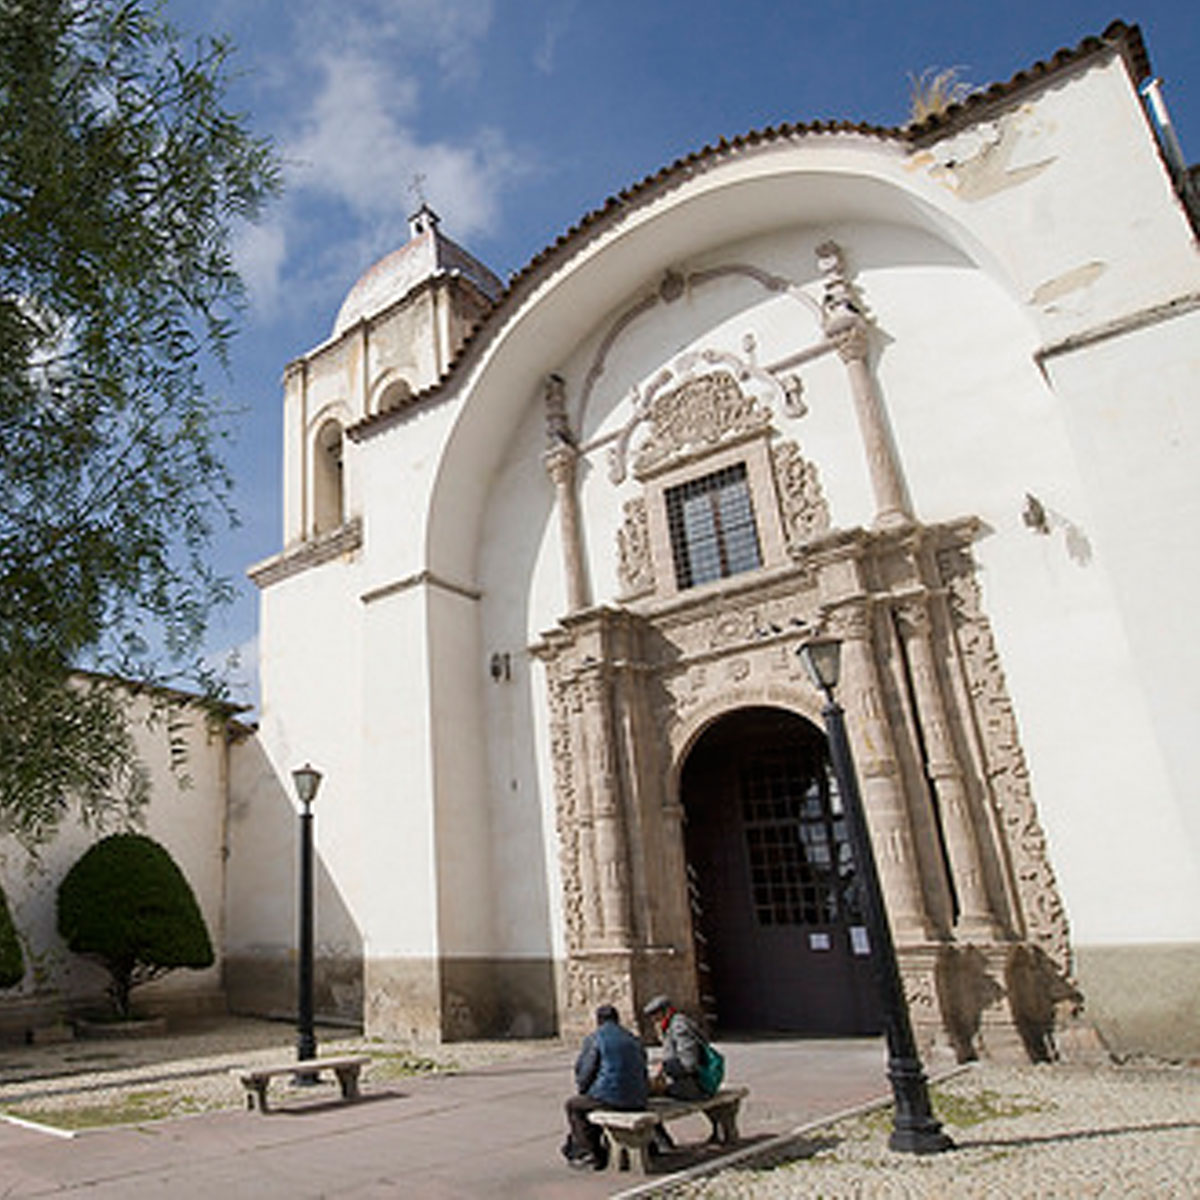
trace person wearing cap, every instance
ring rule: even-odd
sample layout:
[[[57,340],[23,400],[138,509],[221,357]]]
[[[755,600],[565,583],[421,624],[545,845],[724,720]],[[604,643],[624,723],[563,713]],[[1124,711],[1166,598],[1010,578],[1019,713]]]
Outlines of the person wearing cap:
[[[668,996],[658,994],[645,1005],[643,1012],[652,1019],[659,1028],[662,1047],[661,1063],[650,1084],[652,1093],[688,1101],[703,1099],[706,1094],[698,1078],[706,1042],[699,1029],[689,1017],[675,1008]]]
[[[575,1063],[576,1094],[568,1099],[565,1106],[570,1132],[561,1152],[572,1167],[602,1170],[607,1166],[609,1153],[602,1131],[588,1120],[588,1113],[599,1109],[640,1110],[646,1107],[648,1096],[648,1075],[646,1051],[638,1037],[620,1025],[618,1010],[612,1004],[602,1004],[596,1011],[597,1028],[585,1038]]]

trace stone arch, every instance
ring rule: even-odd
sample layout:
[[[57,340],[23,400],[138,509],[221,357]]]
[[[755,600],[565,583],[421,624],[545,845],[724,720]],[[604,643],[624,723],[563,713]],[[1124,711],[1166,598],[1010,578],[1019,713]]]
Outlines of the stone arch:
[[[394,374],[389,374],[377,385],[371,411],[375,413],[384,413],[402,408],[410,401],[414,394],[411,384],[404,377]]]
[[[453,415],[431,491],[426,542],[428,568],[449,578],[469,579],[475,566],[478,533],[487,504],[487,484],[517,425],[541,391],[541,381],[557,370],[564,350],[577,342],[581,329],[597,328],[678,263],[744,239],[749,226],[759,233],[788,228],[811,228],[815,235],[850,220],[888,223],[918,229],[967,259],[1016,299],[1020,292],[995,249],[979,241],[951,196],[905,171],[894,149],[866,141],[854,148],[856,161],[828,161],[825,148],[807,145],[770,148],[771,163],[759,162],[754,152],[683,181],[666,193],[651,191],[614,218],[591,224],[587,237],[569,243],[539,286],[528,283],[513,292],[508,311],[495,314],[447,386],[444,397],[464,400]],[[746,169],[753,160],[757,174]]]
[[[671,799],[679,800],[680,774],[688,756],[706,731],[731,714],[744,709],[759,707],[771,707],[808,721],[819,729],[822,725],[820,699],[812,689],[803,685],[792,688],[782,688],[777,685],[734,688],[708,697],[669,729],[670,761],[666,792]]]

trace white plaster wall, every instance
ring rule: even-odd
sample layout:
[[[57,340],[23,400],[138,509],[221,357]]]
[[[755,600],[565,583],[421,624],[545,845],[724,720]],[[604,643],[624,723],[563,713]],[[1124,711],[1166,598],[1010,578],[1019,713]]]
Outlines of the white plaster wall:
[[[186,757],[176,770],[171,766],[167,727],[161,714],[152,718],[148,698],[138,695],[129,700],[130,724],[139,756],[150,773],[151,799],[141,831],[166,847],[192,888],[206,923],[217,961],[203,971],[180,970],[134,992],[135,1007],[192,995],[219,996],[224,933],[223,890],[225,823],[226,754],[223,727],[211,731],[202,709],[184,704],[173,708],[174,735],[185,739]],[[26,957],[26,977],[21,984],[0,994],[0,1020],[3,1008],[35,1001],[103,1004],[108,977],[98,966],[70,952],[57,934],[57,891],[63,877],[85,850],[113,829],[90,829],[69,817],[52,840],[31,857],[11,836],[0,839],[0,877]]]
[[[430,566],[427,543],[430,501],[445,443],[457,407],[451,402],[435,402],[406,411],[399,422],[359,443],[350,443],[348,449],[353,465],[364,524],[364,550],[360,584],[363,595],[404,583]],[[444,581],[468,587],[474,583],[473,569],[443,574]]]
[[[481,735],[486,746],[487,808],[490,821],[492,894],[487,905],[492,914],[496,952],[539,957],[561,952],[561,896],[552,776],[546,744],[548,717],[542,670],[528,650],[565,607],[565,590],[551,485],[541,466],[544,425],[540,395],[531,396],[494,481],[479,545],[479,577],[483,593],[477,620],[483,634],[475,685],[483,706]],[[508,677],[492,680],[489,671],[492,654],[507,655]]]
[[[370,957],[430,956],[438,947],[438,921],[433,766],[433,720],[429,698],[428,597],[424,588],[414,586],[365,605],[365,636],[371,651],[364,664],[364,704],[361,729],[364,769],[356,802],[361,814],[361,855],[355,866],[358,879],[356,908],[364,934],[364,947]]]
[[[1200,807],[1194,802],[1200,761],[1195,722],[1200,709],[1200,649],[1194,631],[1195,596],[1200,585],[1200,553],[1195,534],[1200,515],[1197,464],[1200,454],[1200,419],[1194,403],[1200,378],[1200,317],[1193,311],[1151,328],[1130,331],[1073,354],[1054,357],[1047,363],[1093,511],[1092,535],[1112,579],[1112,639],[1121,649],[1125,669],[1113,695],[1136,705],[1141,719],[1130,726],[1118,711],[1092,735],[1096,741],[1106,737],[1124,748],[1127,767],[1119,779],[1106,780],[1107,807],[1081,806],[1078,816],[1088,829],[1100,822],[1110,836],[1075,840],[1063,858],[1075,868],[1095,907],[1103,908],[1111,895],[1109,881],[1121,878],[1123,898],[1105,922],[1080,930],[1080,939],[1091,942],[1196,940],[1200,932]]]
[[[488,793],[482,712],[489,677],[480,635],[479,599],[434,586],[428,594],[429,640],[431,648],[430,731],[433,760],[432,792],[435,816],[439,946],[445,954],[483,956],[494,950],[498,889],[494,871],[498,815]]]
[[[286,955],[295,951],[299,807],[291,771],[308,762],[322,772],[323,780],[313,807],[316,868],[316,937],[321,948],[355,955],[363,935],[358,910],[362,901],[361,816],[362,631],[353,563],[339,559],[273,584],[262,592],[260,648],[261,714],[256,739],[237,751],[237,786],[231,791],[228,890],[229,945],[231,952]]]
[[[191,886],[203,914],[214,947],[215,964],[202,972],[178,971],[142,990],[147,998],[179,992],[219,990],[225,926],[223,913],[226,830],[227,755],[224,724],[211,725],[199,708],[177,710],[182,725],[175,735],[185,738],[185,757],[176,775],[171,772],[167,729],[163,726],[134,724],[139,754],[151,772],[153,798],[146,815],[145,832],[168,850]],[[149,707],[144,699],[135,706],[144,713]]]
[[[1141,103],[1120,58],[1096,63],[985,122],[913,156],[907,168],[921,177],[921,189],[940,188],[964,227],[993,253],[1010,280],[1014,298],[1029,305],[1043,339],[1051,343],[1092,324],[1158,303],[1196,285],[1192,240],[1183,210],[1172,190]]]

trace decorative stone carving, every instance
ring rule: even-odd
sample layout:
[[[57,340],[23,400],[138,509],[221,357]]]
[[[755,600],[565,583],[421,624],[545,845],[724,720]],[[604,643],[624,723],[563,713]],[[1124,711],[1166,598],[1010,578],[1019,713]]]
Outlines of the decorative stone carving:
[[[629,448],[635,432],[651,417],[658,394],[669,388],[681,388],[704,377],[725,371],[736,380],[739,388],[753,389],[763,409],[772,408],[793,419],[803,418],[808,410],[803,395],[803,382],[796,372],[784,373],[781,365],[765,367],[757,362],[757,339],[753,332],[747,332],[742,339],[741,353],[714,347],[687,350],[677,356],[669,366],[662,367],[649,381],[632,387],[627,396],[628,418],[612,440],[607,452],[608,475],[614,486],[624,482],[627,473]],[[833,344],[827,341],[784,361],[789,367],[826,350]]]
[[[543,455],[544,466],[555,489],[559,518],[561,541],[570,612],[586,607],[589,598],[584,559],[576,482],[576,470],[579,452],[568,421],[565,384],[561,377],[551,374],[545,381],[543,396],[545,412],[547,447]]]
[[[820,700],[794,654],[800,640],[819,631],[845,640],[840,698],[845,705],[882,881],[916,1025],[931,1037],[948,1018],[935,982],[934,944],[978,945],[1003,957],[1012,937],[1027,937],[1058,963],[1067,962],[1067,924],[1048,861],[989,624],[981,613],[967,541],[976,526],[961,522],[912,530],[817,533],[802,562],[710,594],[631,609],[592,609],[566,618],[537,648],[546,673],[564,908],[566,1027],[584,1024],[600,998],[631,1005],[663,982],[664,963],[672,963],[669,988],[682,994],[694,985],[679,802],[668,783],[706,723],[739,706],[777,705],[819,721]],[[969,803],[998,906],[1004,904],[1004,929],[980,921],[976,940],[936,916],[930,862],[943,862],[938,839],[920,816],[929,795],[925,777],[905,755],[914,710],[923,719],[930,771],[951,819],[970,834]],[[915,708],[904,697],[897,631],[912,653]],[[958,871],[977,872],[966,840],[949,851]],[[637,553],[624,551],[623,582],[635,581]],[[997,1038],[987,1021],[1012,1022],[988,1008],[982,1028]],[[627,524],[635,529],[641,520],[635,502],[626,508]]]
[[[775,445],[772,450],[772,462],[780,504],[784,533],[789,549],[794,552],[815,536],[828,531],[831,525],[829,508],[821,487],[816,465],[804,458],[798,446],[790,441]]]
[[[822,303],[822,323],[826,335],[834,341],[839,341],[843,334],[866,325],[865,306],[846,274],[842,252],[835,242],[824,242],[815,251],[818,268],[824,277]]]
[[[650,544],[646,504],[644,497],[638,496],[626,501],[624,507],[624,522],[618,533],[618,574],[625,599],[654,591],[655,579]]]
[[[939,804],[938,816],[959,905],[955,927],[956,935],[967,940],[992,940],[1000,934],[987,892],[982,855],[972,811],[973,806],[959,762],[938,675],[933,639],[935,631],[927,593],[903,596],[894,611],[907,663],[925,767]]]
[[[635,473],[642,475],[668,465],[689,452],[715,449],[728,440],[757,432],[770,425],[770,412],[753,397],[743,393],[732,375],[726,371],[718,371],[689,381],[677,388],[655,398],[647,414],[651,432],[635,456]]]
[[[545,413],[547,450],[552,450],[563,445],[574,445],[574,438],[570,429],[567,411],[565,383],[560,376],[550,375],[546,380],[543,394]]]
[[[568,949],[584,945],[584,879],[580,841],[581,827],[578,792],[575,785],[575,762],[567,688],[562,677],[566,664],[563,659],[547,656],[547,664],[551,761],[555,778],[556,816],[563,895],[564,921]]]
[[[783,376],[781,380],[785,395],[784,406],[786,414],[795,419],[803,418],[808,412],[807,404],[803,398],[804,387],[803,382],[799,375],[793,373]]]
[[[1069,927],[1067,917],[1049,860],[1044,832],[1037,817],[1017,724],[991,627],[982,610],[972,557],[966,548],[944,550],[937,556],[939,571],[948,590],[955,637],[981,737],[986,777],[998,811],[1013,865],[1018,897],[1029,940],[1040,946],[1064,973],[1070,973]]]

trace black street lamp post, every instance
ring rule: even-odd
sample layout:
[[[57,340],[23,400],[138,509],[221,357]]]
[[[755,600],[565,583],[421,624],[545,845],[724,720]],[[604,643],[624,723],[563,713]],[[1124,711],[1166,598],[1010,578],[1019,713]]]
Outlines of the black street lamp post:
[[[311,805],[315,798],[322,779],[321,773],[307,763],[304,767],[293,770],[293,777],[297,793],[302,805],[300,820],[300,872],[298,1018],[297,1060],[302,1061],[316,1057],[316,1040],[314,1026],[314,967],[313,902],[313,842]],[[314,1072],[298,1072],[294,1078],[296,1084],[312,1084],[318,1081]]]
[[[862,884],[861,893],[874,968],[882,1003],[888,1052],[888,1073],[894,1096],[893,1129],[888,1142],[891,1150],[922,1154],[941,1152],[955,1145],[932,1113],[926,1078],[918,1052],[883,897],[841,706],[833,696],[840,672],[840,641],[826,639],[807,642],[798,650],[806,669],[826,700],[823,715],[828,735],[832,765],[846,818],[855,866]]]

